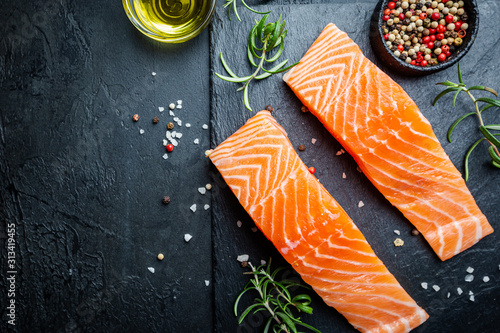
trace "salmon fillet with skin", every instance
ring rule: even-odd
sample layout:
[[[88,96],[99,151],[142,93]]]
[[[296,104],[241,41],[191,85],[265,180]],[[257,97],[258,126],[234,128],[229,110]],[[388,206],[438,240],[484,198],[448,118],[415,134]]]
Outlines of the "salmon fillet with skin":
[[[429,316],[405,291],[373,251],[362,234],[342,208],[309,171],[294,150],[283,129],[267,111],[260,111],[242,127],[211,152],[209,156],[241,204],[264,234],[308,284],[331,306],[344,315],[353,326],[362,332],[407,332],[423,323]]]
[[[284,75],[284,80],[298,97],[353,157],[367,177],[389,201],[403,213],[406,217],[423,235],[440,258],[444,261],[465,250],[493,231],[485,216],[481,212],[460,174],[450,160],[437,139],[428,120],[423,116],[414,102],[400,86],[365,57],[359,48],[348,36],[333,24],[329,23],[298,64]]]

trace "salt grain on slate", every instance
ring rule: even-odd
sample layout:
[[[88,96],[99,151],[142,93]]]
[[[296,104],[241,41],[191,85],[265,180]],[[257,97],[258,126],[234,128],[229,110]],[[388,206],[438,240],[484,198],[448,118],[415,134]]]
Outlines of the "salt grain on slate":
[[[467,273],[472,274],[474,272],[474,268],[470,267],[469,267],[466,269]]]
[[[266,265],[267,264],[266,260],[261,260],[260,263],[261,261],[261,265]]]
[[[210,283],[210,281],[209,280],[205,280],[205,285],[208,287]]]
[[[394,230],[394,232],[396,235],[400,235],[400,231],[398,230]]]
[[[241,255],[240,254],[237,258],[237,261],[241,262],[248,261],[249,257],[249,255],[245,254]]]
[[[315,144],[317,141],[317,139],[313,138],[311,140],[312,144]]]
[[[346,175],[344,172],[342,175],[343,180],[344,179],[346,179]]]
[[[141,135],[144,134],[145,131],[142,129],[140,129],[139,132]]]
[[[190,206],[190,210],[194,213],[196,210],[196,204],[194,204]]]
[[[204,195],[206,192],[206,188],[204,187],[199,187],[198,190],[200,194]]]
[[[428,287],[428,283],[424,282],[422,282],[421,285],[423,289],[427,289]]]
[[[199,144],[199,139],[197,138],[193,141],[194,143],[195,144]]]
[[[166,159],[164,160],[168,159],[168,154],[166,153],[162,156],[164,158],[162,159]]]
[[[173,146],[177,146],[178,145],[178,141],[176,139],[172,138],[171,140],[170,138],[170,142],[171,142]]]
[[[475,301],[474,293],[471,291],[469,291],[469,297],[470,295],[469,300],[473,302]]]
[[[177,100],[177,104],[182,105],[182,102],[184,101],[180,100]]]
[[[489,283],[490,279],[488,276],[484,276],[483,278],[483,282],[487,283],[488,281]]]
[[[207,211],[210,207],[210,205],[206,204],[204,206],[205,211],[206,209]]]
[[[463,290],[460,288],[457,288],[457,292],[459,296],[460,295],[463,293]]]
[[[358,206],[358,208],[360,208],[364,206],[364,205],[363,201],[359,201]]]
[[[158,107],[159,112],[163,112],[164,111],[164,107]]]
[[[175,108],[175,104],[174,103],[170,103],[169,105],[169,109],[172,110]]]
[[[242,224],[243,223],[239,220],[238,219],[237,223],[236,223],[239,228],[241,228]]]
[[[178,109],[182,109],[182,105],[177,105],[176,108]]]
[[[440,290],[440,287],[437,285],[433,285],[432,287],[436,292]]]
[[[186,128],[190,128],[191,126],[191,124],[190,123],[186,123],[185,126]]]
[[[175,116],[175,113],[173,111],[169,111],[169,115],[173,117]]]
[[[447,298],[450,298],[451,294],[449,291],[447,294]]]
[[[185,242],[189,242],[192,238],[193,237],[189,234],[185,234],[184,237]]]
[[[176,137],[180,139],[182,137],[182,133],[176,133]]]
[[[208,125],[207,124],[203,124],[202,127],[202,128],[206,130],[207,128],[208,130]]]
[[[153,267],[148,267],[148,269],[151,273],[155,273],[155,268]]]
[[[168,143],[169,142],[165,139],[163,139],[163,146],[166,146]]]
[[[471,274],[469,274],[465,276],[465,281],[468,282],[472,282],[474,278],[475,277]]]
[[[156,76],[157,73],[156,72],[152,72],[152,76]]]

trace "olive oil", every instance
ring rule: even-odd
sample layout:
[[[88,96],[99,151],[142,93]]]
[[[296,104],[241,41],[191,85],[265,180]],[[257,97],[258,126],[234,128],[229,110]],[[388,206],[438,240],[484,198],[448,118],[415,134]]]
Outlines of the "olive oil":
[[[153,38],[161,41],[172,42],[181,42],[197,35],[206,27],[212,15],[214,8],[215,0],[123,0],[124,6],[130,19],[136,26],[140,25],[143,27],[138,27],[140,31]],[[139,22],[134,22],[134,19]]]

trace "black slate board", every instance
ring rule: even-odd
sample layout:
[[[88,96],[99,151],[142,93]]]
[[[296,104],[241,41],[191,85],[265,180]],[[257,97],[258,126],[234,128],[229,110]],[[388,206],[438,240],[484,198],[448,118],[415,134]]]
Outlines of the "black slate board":
[[[210,181],[208,173],[210,164],[202,152],[209,147],[209,131],[201,128],[209,122],[209,31],[182,45],[165,45],[147,38],[134,28],[127,18],[121,1],[36,1],[22,2],[7,0],[0,7],[0,177],[0,332],[205,332],[212,327],[212,303],[211,274],[210,211],[200,207],[210,201],[210,193],[203,196],[196,190]],[[180,127],[183,137],[168,160],[163,160],[166,124],[173,119],[168,113],[168,103],[183,99],[183,109],[174,111],[190,128]],[[7,296],[7,223],[16,225],[16,297]],[[13,298],[16,302],[16,326],[8,325],[7,304]],[[164,195],[170,195],[173,201],[166,207],[161,202]],[[183,238],[185,233],[193,234],[193,239],[187,244]],[[195,214],[188,209],[193,202],[199,205]],[[155,258],[160,251],[166,258],[161,263]],[[134,113],[141,115],[138,123],[131,122]],[[152,125],[154,115],[160,118],[159,124]],[[200,145],[192,144],[195,137],[200,139]],[[159,113],[159,106],[165,107],[166,111]],[[154,275],[147,267],[155,267]]]
[[[356,168],[356,162],[347,154],[336,156],[341,147],[312,115],[300,113],[301,104],[281,80],[281,74],[254,84],[250,90],[252,107],[260,110],[270,103],[274,108],[273,115],[286,130],[293,145],[306,144],[307,150],[299,154],[307,165],[316,167],[316,175],[336,200],[340,203],[362,231],[375,251],[406,290],[430,315],[429,320],[414,331],[419,332],[497,332],[500,325],[500,249],[498,231],[482,240],[472,248],[445,262],[441,262],[421,236],[411,236],[412,226],[374,187]],[[433,126],[436,134],[453,162],[462,170],[462,159],[465,151],[479,136],[474,118],[468,119],[455,134],[455,142],[451,144],[446,141],[446,131],[453,120],[464,113],[472,111],[470,102],[463,96],[458,98],[456,108],[451,108],[451,97],[444,97],[435,108],[430,105],[439,90],[433,84],[447,79],[456,80],[456,67],[422,78],[405,78],[389,72],[374,56],[368,41],[368,23],[376,2],[358,1],[354,3],[339,4],[279,6],[258,6],[259,10],[272,9],[273,19],[283,12],[289,32],[283,58],[298,61],[328,22],[335,23],[359,45],[366,56],[391,75],[410,95]],[[221,181],[213,194],[213,245],[215,293],[215,329],[219,332],[258,332],[265,318],[259,315],[249,318],[239,327],[232,315],[232,306],[236,296],[248,280],[236,260],[236,255],[249,254],[251,262],[258,263],[271,257],[277,265],[286,265],[288,274],[294,274],[292,270],[260,232],[251,231],[254,225],[227,186]],[[478,37],[471,51],[462,61],[462,73],[469,84],[483,84],[498,88],[498,63],[496,55],[500,52],[500,34],[496,23],[500,18],[500,7],[497,1],[482,1],[480,5],[481,25]],[[227,12],[218,8],[211,30],[211,61],[212,71],[225,74],[219,59],[219,53],[223,50],[225,59],[237,74],[244,75],[251,72],[245,57],[245,39],[237,36],[246,36],[255,15],[243,15],[243,22],[227,21]],[[212,75],[212,147],[216,146],[241,126],[254,114],[244,109],[241,93],[236,92],[237,85],[222,81]],[[489,166],[486,150],[484,146],[480,151],[476,151],[470,162],[472,172],[468,185],[479,206],[494,228],[500,228],[500,209],[497,195],[500,188],[500,173]],[[316,297],[314,303],[315,313],[311,316],[302,316],[304,320],[324,332],[356,332],[343,317]],[[393,245],[395,229],[399,230],[406,245],[397,248]],[[474,268],[475,279],[470,283],[463,281],[469,266]],[[500,116],[492,112],[486,115],[488,123],[498,123]],[[468,291],[474,292],[475,302],[469,300]],[[360,199],[366,204],[363,208],[356,207]],[[421,286],[422,281],[430,285],[426,291]],[[490,277],[488,284],[481,281],[485,275]],[[431,285],[438,285],[441,289],[435,293]],[[464,294],[457,295],[457,287],[464,289]],[[243,221],[242,227],[238,229],[237,220]],[[311,144],[311,138],[317,138],[316,144]],[[343,171],[348,176],[342,180]]]

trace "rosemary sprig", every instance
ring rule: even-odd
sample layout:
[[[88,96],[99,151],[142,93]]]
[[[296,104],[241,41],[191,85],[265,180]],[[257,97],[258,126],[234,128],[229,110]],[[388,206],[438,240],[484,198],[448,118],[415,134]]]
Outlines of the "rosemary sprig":
[[[289,333],[293,332],[297,333],[297,326],[301,326],[314,332],[321,333],[317,329],[301,321],[300,317],[296,317],[292,312],[304,312],[311,315],[313,310],[310,306],[311,300],[310,295],[304,294],[300,294],[292,297],[289,288],[298,286],[309,289],[308,287],[290,280],[277,281],[276,277],[279,272],[285,268],[281,267],[271,272],[271,259],[268,265],[263,265],[256,267],[249,263],[252,271],[244,274],[251,274],[252,278],[246,285],[235,301],[234,308],[235,316],[238,316],[238,304],[242,297],[249,291],[254,290],[258,293],[258,297],[254,299],[254,303],[246,308],[241,314],[237,320],[240,325],[250,312],[256,313],[260,311],[267,312],[270,316],[264,328],[264,333],[268,333],[272,326],[272,332],[284,332]]]
[[[236,0],[226,0],[226,2],[223,6],[224,8],[228,8],[228,16],[230,21],[231,19],[231,8],[233,8],[233,10],[238,20],[241,22],[241,19],[238,12],[236,5]],[[241,0],[241,2],[245,8],[257,14],[266,14],[270,13],[270,11],[264,12],[260,12],[255,10],[249,6],[248,6],[244,0]]]
[[[481,114],[486,110],[492,107],[496,107],[500,108],[500,100],[486,97],[476,98],[472,95],[471,91],[486,91],[498,97],[498,93],[494,89],[483,86],[474,86],[468,87],[464,84],[459,62],[458,67],[458,75],[459,83],[454,83],[449,81],[437,83],[437,84],[446,86],[447,88],[437,95],[433,103],[433,105],[443,96],[451,92],[455,92],[452,103],[453,107],[460,92],[465,92],[473,102],[475,107],[475,112],[467,113],[456,120],[450,127],[447,134],[448,141],[451,143],[451,135],[453,131],[462,120],[472,115],[477,115],[479,122],[479,129],[484,137],[478,140],[470,147],[465,156],[464,169],[465,169],[464,176],[465,180],[468,181],[469,171],[469,158],[472,152],[482,141],[486,140],[489,144],[488,151],[493,166],[500,169],[500,141],[495,137],[500,136],[500,133],[491,133],[492,130],[496,131],[500,130],[500,124],[485,125]],[[484,103],[480,109],[479,104],[480,102]]]
[[[281,55],[284,48],[284,40],[287,34],[287,30],[285,30],[285,21],[281,22],[282,18],[280,14],[279,21],[272,23],[265,23],[270,15],[266,14],[259,21],[255,20],[255,24],[250,31],[247,46],[247,56],[250,64],[257,69],[250,75],[242,77],[237,76],[231,69],[226,62],[221,51],[220,57],[223,67],[230,76],[226,76],[215,72],[216,76],[228,82],[243,83],[243,86],[236,90],[239,91],[243,90],[245,107],[249,110],[253,111],[249,102],[249,84],[253,79],[260,80],[268,77],[272,75],[286,71],[299,63],[297,62],[290,66],[283,68],[287,63],[288,59],[283,61],[268,70],[264,68],[264,63],[274,63]],[[278,48],[272,57],[268,57],[276,47]],[[255,58],[261,59],[257,64]],[[265,73],[259,74],[261,70]]]

